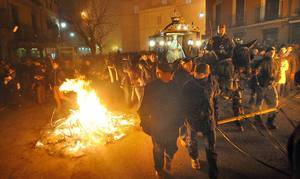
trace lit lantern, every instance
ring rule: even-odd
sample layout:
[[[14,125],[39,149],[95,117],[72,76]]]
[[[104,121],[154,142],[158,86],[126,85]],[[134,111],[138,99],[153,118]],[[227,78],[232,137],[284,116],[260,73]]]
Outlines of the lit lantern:
[[[199,47],[201,46],[201,41],[199,40],[196,41],[196,46]]]
[[[152,47],[153,47],[157,44],[156,43],[154,40],[150,40],[149,42],[149,46]]]
[[[160,46],[164,46],[165,44],[165,43],[162,39],[159,43]]]
[[[190,39],[189,41],[188,39],[188,44],[189,46],[193,46],[194,45],[194,41]]]

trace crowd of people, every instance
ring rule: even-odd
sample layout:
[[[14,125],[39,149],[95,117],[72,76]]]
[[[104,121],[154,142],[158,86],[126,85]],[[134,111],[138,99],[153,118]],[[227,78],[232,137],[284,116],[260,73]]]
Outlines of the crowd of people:
[[[29,101],[40,105],[47,104],[54,104],[57,109],[61,109],[63,102],[70,100],[59,91],[59,87],[65,80],[81,77],[106,87],[110,90],[109,98],[114,102],[123,102],[129,108],[135,108],[139,113],[141,120],[141,126],[145,132],[152,137],[155,169],[159,177],[164,172],[163,168],[170,172],[172,159],[177,149],[177,141],[178,135],[187,146],[194,170],[200,168],[197,144],[197,133],[201,131],[206,139],[206,152],[209,165],[209,178],[217,178],[218,174],[217,161],[217,154],[215,150],[216,137],[215,128],[219,108],[217,98],[225,94],[220,82],[221,77],[214,71],[214,67],[207,63],[203,63],[200,58],[213,51],[220,61],[231,57],[232,45],[226,33],[225,27],[221,26],[218,33],[209,43],[210,48],[200,50],[197,57],[180,59],[169,65],[166,59],[158,59],[157,53],[151,52],[133,54],[104,56],[96,60],[83,59],[75,61],[46,58],[42,59],[23,59],[20,63],[12,64],[8,61],[0,60],[0,111],[6,108],[22,108],[23,104]],[[250,47],[250,71],[247,71],[247,89],[252,93],[248,104],[256,105],[260,110],[264,101],[271,107],[278,107],[278,96],[283,97],[299,85],[299,62],[298,58],[299,50],[297,46],[282,44],[278,50],[274,47],[260,48]],[[278,128],[274,123],[276,115],[272,113],[268,118],[268,128],[273,129]],[[256,116],[256,121],[261,121],[261,116]]]
[[[143,88],[145,84],[151,81],[155,73],[157,59],[155,53],[144,52],[146,53],[120,55],[116,54],[112,55],[97,57],[97,59],[80,59],[75,61],[69,60],[51,59],[50,57],[44,58],[27,58],[23,59],[18,63],[11,63],[10,61],[0,60],[0,109],[10,108],[17,109],[29,103],[35,103],[40,105],[47,104],[55,104],[56,108],[61,108],[62,102],[67,99],[59,90],[59,86],[67,79],[71,79],[84,77],[87,80],[93,81],[95,84],[99,84],[106,87],[119,95],[121,95],[123,100],[129,107],[134,105],[140,103],[143,95]]]
[[[248,102],[250,106],[254,105],[257,110],[262,110],[264,102],[270,108],[277,108],[281,97],[285,97],[289,92],[295,90],[299,85],[299,67],[298,50],[296,46],[281,45],[279,50],[272,46],[258,49],[257,47],[246,48],[246,45],[242,45],[242,53],[245,55],[244,51],[250,50],[249,57],[249,64],[245,66],[236,66],[235,71],[238,83],[236,88],[233,84],[226,86],[222,79],[235,81],[235,79],[229,78],[224,78],[221,74],[227,74],[218,71],[221,64],[227,67],[231,67],[234,47],[226,33],[226,26],[220,26],[218,33],[209,43],[211,43],[211,49],[207,49],[201,50],[197,57],[180,59],[176,64],[170,64],[159,62],[156,69],[155,80],[145,85],[144,92],[144,96],[140,107],[138,111],[141,119],[141,126],[144,132],[152,137],[153,149],[154,167],[158,176],[162,177],[169,174],[171,170],[171,166],[174,155],[178,149],[177,142],[177,138],[181,139],[181,143],[187,147],[189,155],[191,159],[191,166],[198,171],[200,167],[198,143],[198,133],[202,133],[205,140],[205,148],[208,165],[208,174],[210,179],[218,178],[217,153],[215,148],[216,142],[216,127],[219,117],[218,113],[222,110],[218,102],[220,98],[226,99],[229,90],[235,92],[241,89],[250,91],[251,96]],[[269,130],[273,130],[277,129],[276,122],[276,113],[272,112],[267,115],[267,121],[266,126],[263,122],[261,115],[254,116],[258,126]],[[212,51],[217,58],[217,64],[211,63],[204,60],[205,56],[210,56]],[[241,107],[237,114],[244,115],[243,107]],[[238,126],[244,131],[243,125],[239,122]],[[246,85],[242,85],[242,81],[244,81]],[[243,98],[243,95],[237,97]],[[242,101],[245,99],[237,99]]]

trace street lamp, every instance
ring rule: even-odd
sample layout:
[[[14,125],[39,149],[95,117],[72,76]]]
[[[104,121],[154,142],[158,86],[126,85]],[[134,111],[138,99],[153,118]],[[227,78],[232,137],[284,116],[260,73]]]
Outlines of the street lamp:
[[[81,18],[83,19],[87,19],[88,17],[87,13],[84,11],[82,11],[81,14]]]
[[[194,45],[194,41],[190,39],[189,41],[188,39],[188,44],[189,46],[193,46]]]
[[[199,14],[199,18],[203,18],[205,15],[205,13],[201,12]]]
[[[69,36],[70,34],[70,37],[74,37],[75,35],[75,33],[74,32],[70,32]]]
[[[67,27],[67,23],[65,22],[61,22],[60,27],[63,29]]]
[[[197,40],[196,42],[196,46],[199,47],[200,47],[202,43],[201,40]]]
[[[12,29],[13,33],[16,33],[18,31],[19,27],[20,26],[14,26],[13,31]]]
[[[154,40],[150,40],[149,42],[149,46],[152,47],[153,47],[157,44],[156,43]]]
[[[162,39],[159,43],[160,46],[164,46],[165,44],[165,43]]]

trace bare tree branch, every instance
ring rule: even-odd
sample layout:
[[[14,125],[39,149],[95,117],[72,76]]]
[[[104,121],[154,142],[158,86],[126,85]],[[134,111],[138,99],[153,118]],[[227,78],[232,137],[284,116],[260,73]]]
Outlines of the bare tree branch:
[[[75,29],[78,33],[84,40],[87,45],[91,48],[93,54],[96,55],[96,46],[103,47],[104,45],[104,40],[109,34],[113,29],[114,25],[113,21],[114,15],[111,10],[111,4],[109,0],[79,0],[75,0],[71,2],[74,4],[74,8],[73,13],[69,14],[68,18],[74,25]]]

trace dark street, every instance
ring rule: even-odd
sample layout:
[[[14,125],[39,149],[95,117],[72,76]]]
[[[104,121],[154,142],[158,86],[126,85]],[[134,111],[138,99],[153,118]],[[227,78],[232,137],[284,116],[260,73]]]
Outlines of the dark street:
[[[0,179],[78,179],[84,178],[107,179],[194,179],[201,178],[222,179],[300,179],[300,0],[29,0],[0,0]]]
[[[151,139],[139,130],[130,133],[123,139],[112,144],[101,146],[96,150],[89,153],[79,158],[69,158],[52,156],[43,150],[34,149],[35,143],[40,136],[40,132],[49,122],[52,110],[50,107],[40,106],[31,106],[17,111],[11,110],[5,110],[0,113],[1,118],[0,123],[1,128],[0,136],[1,140],[0,147],[0,174],[1,178],[106,178],[156,178],[153,167]],[[218,161],[220,173],[220,178],[246,178],[279,178],[277,179],[288,178],[283,175],[261,165],[239,153],[223,139],[219,132],[217,135],[217,143]],[[279,151],[272,147],[268,140],[252,129],[247,123],[245,133],[240,133],[233,124],[227,124],[220,127],[229,134],[233,141],[242,146],[245,150],[264,161],[286,171],[289,171],[288,163],[286,159]],[[172,175],[176,178],[207,178],[207,167],[204,150],[201,150],[201,171],[195,171],[191,168],[187,150],[179,144],[180,148],[175,157],[172,168]],[[279,129],[273,132],[274,136],[285,146],[288,138],[292,130],[291,125],[279,113],[277,121]],[[295,120],[299,120],[300,111],[296,109],[300,101],[299,99],[294,98],[286,103],[284,109],[288,111],[288,115]]]

